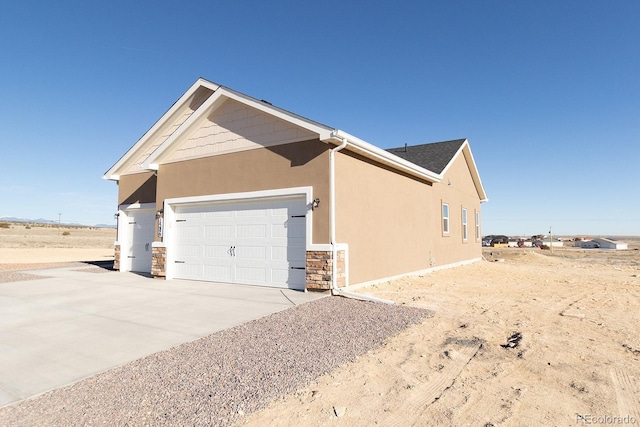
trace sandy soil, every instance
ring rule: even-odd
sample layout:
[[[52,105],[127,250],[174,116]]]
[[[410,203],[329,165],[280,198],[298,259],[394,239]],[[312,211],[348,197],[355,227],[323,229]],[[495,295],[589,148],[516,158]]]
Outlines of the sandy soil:
[[[487,261],[414,278],[400,280],[359,290],[400,303],[434,310],[435,316],[389,340],[384,347],[371,351],[357,361],[343,366],[307,387],[273,402],[270,407],[243,420],[239,425],[254,426],[342,425],[419,426],[447,425],[454,426],[541,425],[640,424],[640,254],[637,241],[626,251],[555,249],[553,255],[548,251],[512,249],[485,250]]]
[[[308,386],[275,401],[266,409],[241,419],[240,425],[257,426],[341,425],[346,426],[378,425],[385,426],[477,425],[482,426],[513,425],[640,425],[640,240],[629,240],[629,251],[584,250],[569,248],[546,251],[526,249],[485,249],[487,260],[463,267],[435,272],[421,277],[404,279],[357,290],[404,304],[433,310],[435,316],[395,336],[384,345],[322,377]],[[0,269],[17,270],[36,263],[112,258],[115,229],[91,230],[69,229],[70,235],[62,236],[59,230],[15,227],[8,229],[0,228]]]
[[[23,264],[67,262],[74,261],[106,261],[113,260],[113,245],[116,238],[116,230],[103,228],[53,227],[46,227],[34,225],[11,224],[9,229],[0,227],[0,270],[14,268],[16,264],[21,264],[20,268],[25,268]]]

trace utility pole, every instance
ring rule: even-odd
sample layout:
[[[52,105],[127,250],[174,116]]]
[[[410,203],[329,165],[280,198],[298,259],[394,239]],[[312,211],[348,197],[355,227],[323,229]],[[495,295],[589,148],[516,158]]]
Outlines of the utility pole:
[[[61,233],[61,217],[62,213],[58,213],[59,218],[58,225],[59,233]]]
[[[550,250],[552,254],[553,252],[553,247],[552,232],[552,228],[550,225],[549,233],[550,245]]]

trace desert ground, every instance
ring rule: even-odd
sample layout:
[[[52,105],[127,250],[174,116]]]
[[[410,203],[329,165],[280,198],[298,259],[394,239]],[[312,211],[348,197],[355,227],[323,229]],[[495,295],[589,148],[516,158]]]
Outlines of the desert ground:
[[[628,251],[564,249],[554,248],[553,252],[528,249],[484,249],[486,261],[364,288],[358,291],[409,305],[433,310],[434,316],[390,339],[385,345],[323,377],[307,387],[273,402],[268,408],[247,418],[242,425],[253,426],[341,425],[346,426],[378,425],[383,426],[513,426],[548,425],[561,426],[619,424],[640,425],[640,240],[627,240],[630,244]]]
[[[15,269],[20,264],[47,263],[56,263],[78,261],[112,261],[114,253],[113,246],[116,239],[116,230],[112,228],[101,228],[79,227],[61,225],[45,226],[41,224],[5,223],[0,222],[0,270]]]
[[[366,425],[395,426],[602,425],[640,425],[640,239],[626,239],[630,249],[623,251],[592,249],[554,248],[553,252],[536,249],[484,249],[484,261],[362,288],[356,291],[392,300],[399,304],[428,309],[434,315],[387,340],[385,344],[323,376],[292,394],[281,397],[259,412],[241,415],[239,426],[323,426],[328,425],[361,426]],[[59,229],[39,230],[17,225],[8,229],[0,228],[0,269],[8,272],[27,269],[34,265],[112,257],[113,229],[69,229],[70,235],[62,236]]]

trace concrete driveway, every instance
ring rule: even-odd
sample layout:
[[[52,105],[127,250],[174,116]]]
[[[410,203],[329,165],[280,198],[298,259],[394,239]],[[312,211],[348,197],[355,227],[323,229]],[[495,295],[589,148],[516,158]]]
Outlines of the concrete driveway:
[[[28,273],[46,277],[41,279],[0,284],[0,406],[48,391],[139,358],[213,333],[323,296],[319,294],[269,288],[177,280],[158,280],[131,273],[106,272],[98,267],[82,268],[75,267],[32,271]]]

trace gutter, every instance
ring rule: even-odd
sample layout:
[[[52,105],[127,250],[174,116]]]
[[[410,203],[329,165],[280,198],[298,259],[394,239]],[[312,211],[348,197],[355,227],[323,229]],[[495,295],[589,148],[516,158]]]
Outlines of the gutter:
[[[335,154],[347,147],[350,143],[347,137],[339,135],[340,131],[335,130],[331,132],[331,138],[341,140],[341,144],[330,151],[330,242],[332,249],[332,276],[331,291],[332,295],[337,295],[362,300],[388,304],[395,304],[395,302],[371,296],[348,291],[337,286],[337,253],[336,230],[336,219],[335,198],[336,194],[335,173]]]

